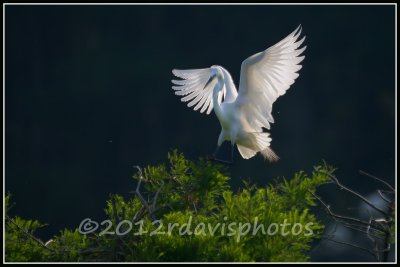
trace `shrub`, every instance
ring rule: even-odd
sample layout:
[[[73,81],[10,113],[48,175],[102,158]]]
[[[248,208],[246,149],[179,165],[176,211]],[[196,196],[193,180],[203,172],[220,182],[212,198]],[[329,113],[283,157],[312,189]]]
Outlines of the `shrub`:
[[[125,199],[118,195],[111,195],[106,204],[105,212],[108,220],[95,231],[82,235],[83,223],[79,229],[62,231],[51,240],[45,243],[34,236],[36,230],[44,225],[36,221],[22,219],[18,217],[10,218],[7,214],[9,207],[10,196],[6,197],[6,215],[5,258],[7,262],[44,261],[237,261],[309,261],[308,253],[312,241],[320,236],[323,226],[308,209],[316,204],[313,193],[319,185],[327,182],[328,178],[324,173],[333,173],[334,169],[325,164],[319,167],[309,175],[302,171],[296,173],[292,179],[279,179],[262,188],[247,183],[236,193],[230,189],[227,167],[202,159],[193,162],[188,160],[180,153],[173,151],[168,156],[169,163],[143,168],[137,167],[138,171],[133,177],[138,184],[131,198]],[[94,221],[85,223],[86,228],[97,226]]]

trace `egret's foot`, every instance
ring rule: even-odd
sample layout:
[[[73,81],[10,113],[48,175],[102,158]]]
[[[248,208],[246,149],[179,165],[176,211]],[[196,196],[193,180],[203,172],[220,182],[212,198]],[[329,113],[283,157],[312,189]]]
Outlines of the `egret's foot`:
[[[215,156],[213,155],[206,155],[206,157],[205,157],[207,161],[211,161],[215,159]]]
[[[232,162],[219,159],[218,159],[213,155],[211,156],[207,156],[206,158],[207,160],[215,162],[224,164],[228,165],[232,165],[233,164]]]

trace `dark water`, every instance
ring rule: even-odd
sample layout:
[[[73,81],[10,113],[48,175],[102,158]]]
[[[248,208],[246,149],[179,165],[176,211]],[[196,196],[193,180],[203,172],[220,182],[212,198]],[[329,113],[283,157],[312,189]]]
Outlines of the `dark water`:
[[[15,205],[12,212],[26,218],[36,218],[51,225],[40,234],[46,239],[64,227],[74,228],[86,217],[104,219],[103,210],[109,193],[127,194],[135,186],[131,178],[134,164],[143,166],[164,162],[169,149],[177,148],[190,158],[204,156],[214,151],[220,129],[215,114],[208,116],[189,110],[171,91],[172,68],[202,68],[217,64],[229,70],[238,86],[241,62],[247,57],[272,45],[302,24],[308,48],[300,77],[287,93],[274,104],[273,114],[276,123],[272,125],[272,147],[282,159],[277,164],[264,163],[260,156],[246,162],[236,153],[235,164],[231,169],[233,187],[240,187],[242,179],[251,178],[260,186],[279,176],[290,177],[297,170],[311,171],[313,166],[324,160],[338,168],[337,174],[344,183],[367,195],[378,185],[357,172],[362,169],[395,184],[395,6],[5,6],[5,17],[5,168],[6,191],[12,192]],[[340,192],[332,188],[323,192],[326,199],[345,209],[353,204]],[[220,153],[229,157],[229,145],[225,145]],[[355,256],[346,254],[343,259],[351,260]]]

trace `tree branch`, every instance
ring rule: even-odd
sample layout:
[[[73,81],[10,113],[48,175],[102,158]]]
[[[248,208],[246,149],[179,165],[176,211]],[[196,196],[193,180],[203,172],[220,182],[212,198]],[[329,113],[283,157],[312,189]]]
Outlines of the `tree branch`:
[[[326,175],[330,177],[334,183],[342,189],[343,189],[358,197],[359,198],[371,207],[381,213],[385,215],[388,213],[375,205],[363,196],[362,195],[347,187],[340,183],[336,176],[333,175],[324,171],[320,170],[315,167],[314,166],[315,171],[319,172]]]
[[[336,219],[340,219],[355,222],[363,225],[370,226],[375,229],[381,231],[385,233],[387,232],[386,229],[382,229],[375,226],[373,226],[367,221],[351,217],[340,215],[337,214],[333,212],[332,211],[329,205],[328,205],[318,196],[313,192],[310,190],[308,190],[326,209],[329,214],[330,215],[337,221],[344,223],[348,223],[346,222],[344,222]]]
[[[376,180],[384,184],[393,192],[395,192],[395,190],[390,184],[383,180],[379,178],[368,173],[361,170],[359,170],[360,174],[362,174],[366,176]]]
[[[322,238],[324,238],[326,240],[332,241],[332,242],[344,245],[350,246],[354,248],[360,249],[372,255],[378,262],[379,260],[379,255],[376,254],[375,251],[371,250],[361,246],[354,244],[342,241],[339,241],[327,236],[322,236]]]

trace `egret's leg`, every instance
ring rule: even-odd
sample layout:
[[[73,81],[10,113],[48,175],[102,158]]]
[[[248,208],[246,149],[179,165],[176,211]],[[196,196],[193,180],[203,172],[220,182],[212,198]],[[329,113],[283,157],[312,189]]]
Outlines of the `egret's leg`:
[[[217,154],[221,146],[219,145],[217,145],[217,147],[214,153],[213,154],[213,158],[216,158],[217,156]]]
[[[231,164],[233,164],[234,160],[233,162],[234,156],[234,150],[235,146],[234,148],[234,143],[232,143],[231,148]]]
[[[208,157],[208,160],[225,164],[232,164],[231,162],[223,160],[217,158],[217,154],[221,146],[219,145],[218,145],[215,151],[211,157]]]
[[[218,151],[219,151],[220,147],[220,145],[217,145],[217,146],[214,152],[211,156],[207,156],[207,159],[210,160],[214,161],[216,159]]]

